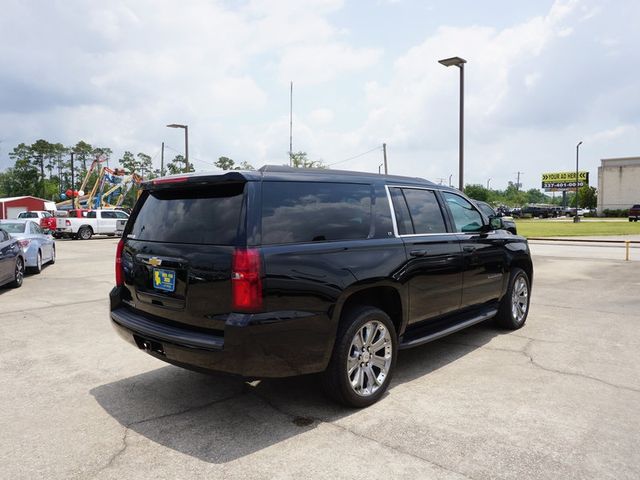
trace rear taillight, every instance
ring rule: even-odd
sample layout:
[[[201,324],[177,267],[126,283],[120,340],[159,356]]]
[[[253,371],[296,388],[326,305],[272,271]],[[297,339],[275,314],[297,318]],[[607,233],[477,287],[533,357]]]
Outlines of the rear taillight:
[[[21,247],[25,250],[29,247],[30,243],[30,240],[28,239],[23,239],[18,241]]]
[[[233,256],[232,271],[232,289],[233,307],[234,311],[240,310],[245,311],[254,311],[260,309],[262,304],[261,260],[259,249],[236,249]]]
[[[124,286],[124,278],[122,266],[122,257],[124,246],[124,240],[121,238],[117,245],[115,264],[115,274],[116,286]]]

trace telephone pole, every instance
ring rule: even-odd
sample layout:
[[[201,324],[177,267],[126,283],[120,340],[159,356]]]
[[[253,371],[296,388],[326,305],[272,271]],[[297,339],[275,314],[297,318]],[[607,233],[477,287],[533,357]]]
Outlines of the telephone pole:
[[[519,191],[520,189],[520,176],[525,173],[519,171],[515,173],[517,173],[517,177],[516,190]]]
[[[294,166],[292,164],[292,157],[293,153],[292,146],[292,112],[293,90],[293,83],[291,80],[290,85],[290,141],[289,156],[289,160],[290,166]]]
[[[386,143],[383,143],[383,148],[384,166],[384,170],[386,176],[388,173],[387,158]]]
[[[161,177],[164,176],[164,150],[165,146],[164,142],[162,142],[161,151],[161,164],[160,175]]]

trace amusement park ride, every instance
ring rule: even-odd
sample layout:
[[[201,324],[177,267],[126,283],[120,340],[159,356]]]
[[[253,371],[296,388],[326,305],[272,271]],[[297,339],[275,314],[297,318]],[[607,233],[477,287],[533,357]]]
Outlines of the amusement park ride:
[[[74,190],[70,189],[60,195],[63,201],[56,204],[58,209],[63,210],[84,208],[89,209],[111,208],[121,206],[127,193],[134,185],[138,185],[142,180],[140,176],[134,172],[128,174],[122,169],[111,169],[100,164],[107,160],[103,157],[98,157],[92,163],[86,174],[79,190]],[[92,174],[97,171],[97,178],[89,193],[85,193],[85,188],[87,188]]]

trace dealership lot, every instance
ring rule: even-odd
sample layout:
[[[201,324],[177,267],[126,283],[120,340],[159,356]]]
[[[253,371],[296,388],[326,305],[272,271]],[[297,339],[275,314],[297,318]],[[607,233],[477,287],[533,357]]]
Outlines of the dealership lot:
[[[248,383],[233,377],[200,375],[167,365],[122,342],[109,325],[107,295],[112,286],[116,240],[95,238],[89,241],[57,241],[58,261],[37,276],[28,276],[20,290],[0,289],[0,477],[9,478],[317,478],[640,478],[640,308],[638,262],[596,257],[587,249],[581,257],[570,245],[533,246],[535,268],[532,306],[527,325],[517,332],[503,332],[482,324],[428,345],[400,353],[397,372],[387,396],[366,410],[347,410],[325,400],[314,376]]]

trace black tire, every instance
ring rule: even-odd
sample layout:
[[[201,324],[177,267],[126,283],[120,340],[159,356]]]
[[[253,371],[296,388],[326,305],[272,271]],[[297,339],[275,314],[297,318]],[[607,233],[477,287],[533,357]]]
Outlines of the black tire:
[[[24,262],[23,258],[18,256],[16,260],[16,264],[14,274],[14,281],[8,285],[13,288],[17,288],[21,287],[23,282],[24,276]]]
[[[48,262],[52,265],[55,264],[56,258],[56,252],[55,245],[52,249],[52,257],[50,261]]]
[[[40,274],[42,271],[42,255],[41,251],[38,251],[36,267],[30,267],[29,269],[31,273],[36,274]]]
[[[92,229],[89,227],[81,227],[79,231],[78,232],[78,238],[82,240],[88,240],[92,237],[93,233]]]
[[[339,402],[350,407],[361,408],[366,407],[378,401],[388,388],[395,367],[398,347],[397,336],[394,325],[388,315],[380,309],[364,306],[349,311],[342,320],[339,327],[331,359],[327,368],[322,375],[322,384],[327,395]],[[376,344],[383,340],[383,346],[379,346],[377,351],[372,352],[364,346],[359,356],[356,348],[353,344],[362,329],[373,324],[373,333],[369,343]],[[353,386],[348,371],[349,357],[354,365],[353,378],[364,378],[364,383],[360,381],[360,389],[363,385],[373,391],[366,393],[356,393],[357,386]],[[384,351],[385,371],[376,365],[373,359],[382,360],[383,356],[375,355]],[[369,382],[370,377],[366,370],[376,377],[375,384]],[[367,363],[360,363],[363,358],[366,354]]]
[[[529,312],[531,287],[530,280],[526,272],[520,268],[514,267],[511,272],[507,290],[500,304],[499,310],[495,318],[496,322],[499,327],[512,330],[516,330],[524,326]],[[524,283],[526,298],[523,297],[521,288],[523,285],[520,281],[521,279]],[[516,301],[518,305],[515,305]]]

